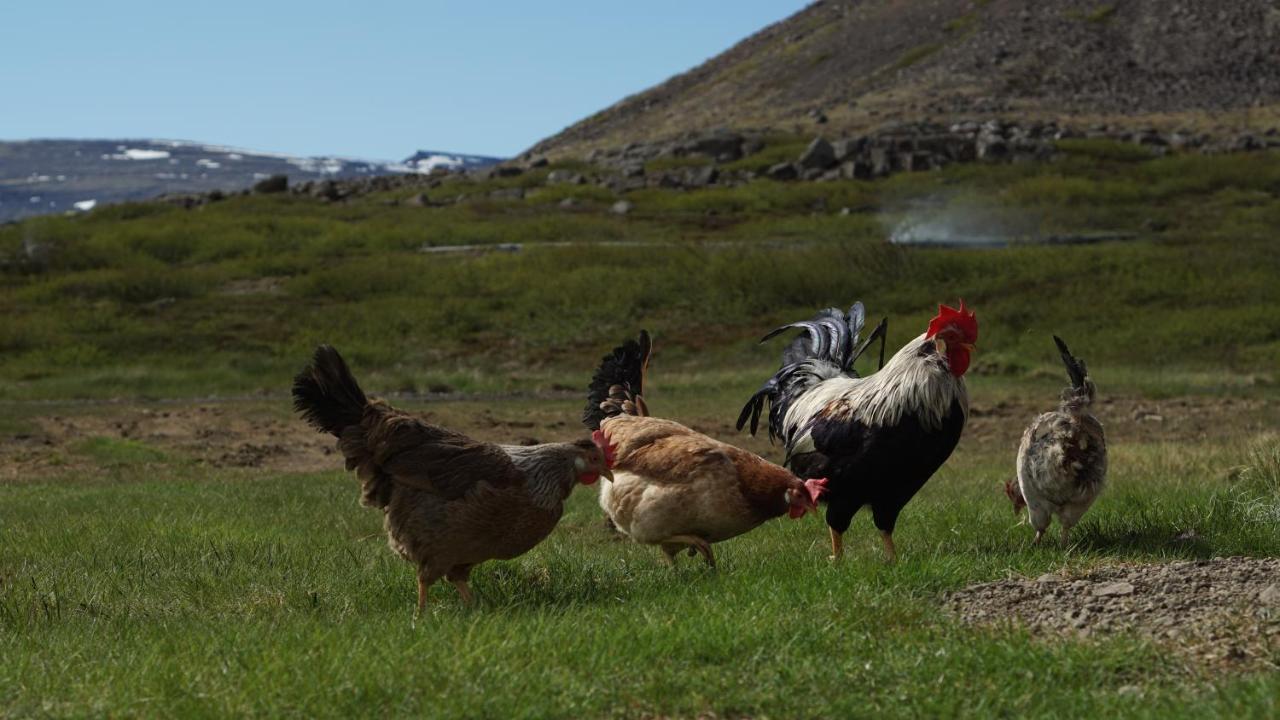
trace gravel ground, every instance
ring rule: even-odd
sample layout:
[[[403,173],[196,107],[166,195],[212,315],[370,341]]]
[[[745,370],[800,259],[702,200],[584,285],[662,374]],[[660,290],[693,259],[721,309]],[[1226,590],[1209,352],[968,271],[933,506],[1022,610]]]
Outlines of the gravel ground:
[[[974,585],[946,596],[946,607],[966,622],[978,624],[1001,624],[1012,620],[1029,628],[1084,637],[1095,637],[1130,631],[1168,647],[1197,665],[1255,670],[1280,669],[1280,558],[1234,558],[1098,568],[1081,575],[1047,574],[1035,579],[1011,579]]]

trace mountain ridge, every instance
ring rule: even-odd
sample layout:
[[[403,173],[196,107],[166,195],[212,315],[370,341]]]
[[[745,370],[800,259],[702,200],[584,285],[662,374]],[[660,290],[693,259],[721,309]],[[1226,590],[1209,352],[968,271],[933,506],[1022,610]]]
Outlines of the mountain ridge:
[[[841,135],[868,132],[892,122],[941,122],[994,118],[1219,131],[1266,128],[1280,123],[1280,6],[1269,0],[1246,0],[1226,5],[1205,0],[1098,2],[1074,0],[926,0],[908,3],[885,0],[823,0],[757,32],[700,65],[612,105],[533,145],[525,155],[568,156],[603,147],[658,140],[719,128]]]

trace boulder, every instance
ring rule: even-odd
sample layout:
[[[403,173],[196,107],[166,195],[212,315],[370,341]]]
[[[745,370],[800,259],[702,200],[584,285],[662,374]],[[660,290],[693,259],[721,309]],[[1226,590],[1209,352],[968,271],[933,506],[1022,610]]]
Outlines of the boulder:
[[[560,184],[581,185],[585,183],[585,178],[580,174],[570,170],[564,169],[557,169],[550,172],[547,176],[546,180],[548,184]]]
[[[525,196],[525,189],[518,187],[500,188],[489,192],[488,197],[500,200],[522,200]]]
[[[705,187],[715,183],[719,177],[719,170],[714,166],[709,165],[690,169],[687,173],[685,181],[686,185],[693,187]]]
[[[699,154],[707,156],[721,162],[731,162],[743,156],[743,147],[744,139],[741,134],[724,130],[717,130],[697,135],[676,146],[673,154],[680,155]]]
[[[782,162],[769,167],[766,173],[770,178],[777,180],[793,180],[799,177],[799,171],[796,165],[792,163]]]
[[[798,163],[805,170],[813,169],[824,170],[836,165],[836,154],[832,145],[821,136],[813,140],[799,158]]]
[[[634,205],[631,201],[625,200],[620,200],[611,205],[610,212],[616,215],[626,215],[633,209]]]
[[[288,176],[283,174],[276,174],[259,181],[253,185],[253,192],[257,194],[267,194],[285,192],[288,190]]]

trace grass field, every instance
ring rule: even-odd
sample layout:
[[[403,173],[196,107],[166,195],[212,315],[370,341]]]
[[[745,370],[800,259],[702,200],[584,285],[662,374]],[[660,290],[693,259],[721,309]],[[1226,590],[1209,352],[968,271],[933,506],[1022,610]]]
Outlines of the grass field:
[[[1275,519],[1244,510],[1257,502],[1276,503],[1274,466],[1270,486],[1227,481],[1258,426],[1278,419],[1273,404],[1218,425],[1197,442],[1189,425],[1164,442],[1144,435],[1141,425],[1116,417],[1110,490],[1080,526],[1072,549],[1030,548],[1030,529],[1015,525],[999,487],[1012,465],[1010,441],[1024,417],[980,418],[952,460],[906,511],[898,533],[901,562],[887,567],[868,518],[856,519],[846,560],[832,566],[821,520],[777,521],[720,546],[718,572],[684,557],[675,571],[662,565],[656,550],[618,541],[603,529],[592,489],[577,489],[562,524],[548,541],[517,561],[486,564],[474,575],[480,606],[467,610],[447,585],[436,586],[427,615],[413,621],[413,573],[385,547],[378,513],[356,505],[356,483],[342,473],[218,468],[156,441],[102,438],[65,447],[65,469],[0,484],[0,630],[0,715],[429,715],[433,717],[686,716],[710,712],[722,717],[994,715],[1268,716],[1278,710],[1280,646],[1262,665],[1239,669],[1199,666],[1170,649],[1122,635],[1081,639],[961,625],[939,610],[943,593],[982,580],[1107,564],[1280,552]],[[724,395],[664,395],[661,410],[714,431],[724,426]],[[493,406],[497,419],[531,418],[534,433],[573,434],[554,425],[577,410],[577,402],[525,403]],[[430,408],[438,419],[464,426],[482,412],[477,403],[439,403]],[[262,411],[287,423],[283,408]]]
[[[598,188],[548,187],[522,201],[488,200],[488,191],[534,178],[458,182],[442,191],[475,199],[445,208],[407,207],[394,192],[334,206],[296,197],[248,197],[189,211],[143,203],[0,228],[0,716],[797,717],[1274,717],[1280,710],[1280,647],[1236,664],[1203,664],[1177,646],[1124,633],[1063,636],[1015,627],[966,626],[942,610],[946,592],[989,580],[1183,558],[1280,555],[1280,413],[1274,371],[1280,360],[1280,165],[1275,154],[1153,159],[1132,147],[1077,141],[1054,164],[957,167],[882,181],[786,185],[769,182],[695,192],[637,191],[628,217],[608,213],[612,197]],[[415,621],[413,571],[386,548],[378,513],[358,506],[356,484],[287,408],[287,383],[317,341],[341,347],[365,385],[486,440],[547,440],[577,436],[580,396],[597,357],[643,325],[658,339],[650,403],[655,411],[780,460],[779,450],[731,429],[741,403],[774,367],[779,347],[754,344],[773,325],[860,298],[874,319],[888,313],[892,348],[922,330],[934,303],[963,296],[983,326],[969,385],[975,411],[955,456],[904,511],[897,535],[900,563],[886,566],[868,516],[856,517],[843,563],[832,565],[821,520],[776,521],[718,547],[718,572],[686,558],[672,571],[655,550],[620,542],[603,528],[593,489],[577,489],[559,529],[526,557],[482,566],[473,577],[480,606],[467,610],[445,584],[432,591],[430,611]],[[1111,486],[1078,528],[1071,548],[1033,547],[1001,493],[1025,422],[1055,401],[1062,378],[1048,335],[1059,332],[1091,363],[1111,444]],[[1082,246],[1021,246],[995,251],[909,249],[883,242],[897,222],[916,216],[993,229],[1016,239],[1063,232],[1131,231],[1135,242]],[[521,253],[429,255],[420,246],[512,242],[528,243]]]

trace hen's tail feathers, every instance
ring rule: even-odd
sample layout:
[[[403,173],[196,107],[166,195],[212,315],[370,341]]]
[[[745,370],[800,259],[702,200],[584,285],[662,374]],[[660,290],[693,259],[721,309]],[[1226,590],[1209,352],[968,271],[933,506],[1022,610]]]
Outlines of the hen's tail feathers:
[[[1092,379],[1089,375],[1085,361],[1072,355],[1068,347],[1062,339],[1055,335],[1054,338],[1070,380],[1071,386],[1062,392],[1062,409],[1067,412],[1077,414],[1085,411],[1093,402],[1096,392],[1096,387]]]
[[[340,354],[332,347],[326,344],[317,348],[310,365],[294,378],[292,392],[294,410],[300,413],[306,421],[318,430],[340,437],[345,428],[360,424],[368,401]]]
[[[1065,342],[1059,337],[1055,335],[1053,338],[1057,346],[1071,382],[1072,387],[1077,390],[1084,389],[1088,373],[1086,363],[1082,360],[1073,356]]]
[[[784,348],[782,366],[745,404],[736,425],[739,430],[748,425],[753,436],[756,432],[767,401],[769,405],[769,433],[771,441],[783,434],[783,423],[787,408],[808,389],[823,381],[843,374],[855,377],[854,363],[876,338],[882,339],[880,366],[883,367],[884,341],[887,318],[883,320],[866,340],[859,342],[866,315],[862,302],[855,302],[846,315],[838,308],[825,308],[809,320],[788,324],[775,329],[762,338],[762,343],[792,329],[805,331]]]
[[[588,388],[588,397],[582,420],[588,429],[597,431],[604,419],[621,414],[644,416],[649,414],[643,396],[645,373],[649,364],[652,348],[651,340],[647,331],[641,330],[637,340],[628,340],[603,357]]]

